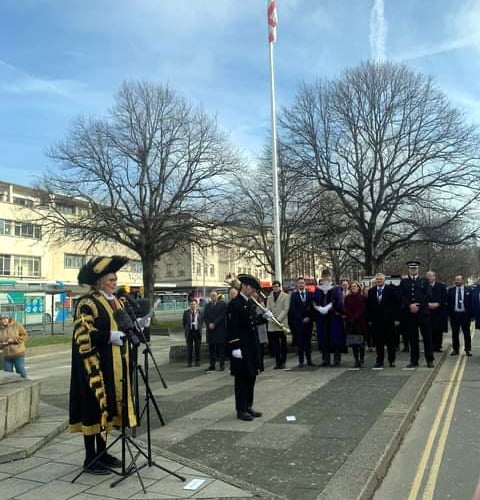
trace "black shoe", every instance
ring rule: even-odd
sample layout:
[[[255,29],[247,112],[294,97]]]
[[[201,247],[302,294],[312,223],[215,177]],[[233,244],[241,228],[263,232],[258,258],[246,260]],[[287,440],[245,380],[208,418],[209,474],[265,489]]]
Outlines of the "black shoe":
[[[314,367],[317,365],[310,360],[308,362],[307,360],[307,365],[313,367]]]
[[[204,371],[207,372],[212,372],[216,371],[215,366],[210,366]]]
[[[404,368],[411,369],[416,368],[418,367],[418,363],[410,363]]]
[[[427,363],[427,367],[430,368],[434,368],[435,366],[434,362],[432,361],[428,362]]]
[[[97,463],[99,463],[103,466],[109,467],[118,468],[122,466],[122,461],[117,458],[107,453],[105,453],[98,459]]]
[[[321,364],[322,367],[326,367],[330,366],[330,362],[325,361],[324,360]]]
[[[296,368],[304,368],[304,366],[305,366],[303,362],[302,362],[298,364]]]
[[[195,364],[196,367],[200,367],[201,365],[200,361],[196,361]]]
[[[225,366],[224,364],[220,364],[220,366],[219,370],[221,371],[225,371]]]
[[[281,369],[281,365],[275,365],[273,369],[276,370]]]
[[[465,351],[465,355],[468,357],[471,357],[472,355],[471,351]]]
[[[356,360],[354,364],[353,368],[361,368],[361,364],[359,360]]]
[[[379,362],[375,363],[374,367],[372,367],[378,369],[382,369],[384,368],[384,364],[382,363],[377,363]]]
[[[247,413],[251,415],[252,417],[257,418],[262,417],[262,413],[260,412],[255,411],[253,408],[251,408],[247,410]]]
[[[94,475],[106,475],[110,474],[110,471],[103,465],[97,461],[92,464],[88,466],[84,466],[84,471],[87,473]]]
[[[389,365],[391,368],[397,367],[396,366],[395,362],[390,362]]]
[[[453,350],[450,354],[450,356],[458,356],[459,352],[458,354],[458,351]]]
[[[244,421],[253,421],[254,419],[254,418],[250,413],[246,412],[237,412],[237,418]]]

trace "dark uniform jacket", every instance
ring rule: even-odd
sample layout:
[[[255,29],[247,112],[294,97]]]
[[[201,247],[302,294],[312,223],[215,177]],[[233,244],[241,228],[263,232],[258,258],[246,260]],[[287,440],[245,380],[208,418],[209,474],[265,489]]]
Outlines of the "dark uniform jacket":
[[[226,327],[226,303],[222,300],[217,300],[215,303],[211,302],[207,304],[204,310],[203,319],[206,328],[207,336],[207,341],[209,344],[218,343],[225,343]],[[215,326],[213,330],[209,330],[209,323],[214,323]]]
[[[447,289],[445,284],[439,282],[435,282],[434,286],[431,286],[432,292],[431,302],[436,302],[440,304],[440,307],[430,310],[430,317],[432,328],[432,332],[447,332],[448,330],[447,298]]]
[[[367,307],[367,321],[371,323],[374,330],[377,331],[384,330],[393,331],[394,327],[394,322],[399,319],[400,309],[400,300],[398,292],[395,286],[391,285],[384,285],[381,299],[379,302],[377,295],[377,285],[368,290]]]
[[[398,288],[403,309],[407,313],[409,313],[409,304],[419,303],[419,313],[427,315],[429,314],[428,302],[432,302],[432,288],[426,279],[421,277],[414,279],[411,276],[406,278],[402,279]]]
[[[93,291],[81,297],[76,305],[72,343],[72,358],[69,415],[70,431],[81,432],[85,435],[92,435],[108,431],[114,426],[121,426],[122,376],[122,366],[121,347],[110,343],[110,334],[112,330],[119,330],[113,315],[113,310],[123,307],[116,297],[110,303],[102,293]],[[127,426],[131,427],[137,424],[130,390],[127,391],[128,417]],[[130,388],[129,376],[127,368],[127,384]],[[125,340],[125,348],[128,356],[128,344]]]
[[[229,302],[227,308],[227,342],[229,354],[236,349],[240,349],[242,354],[242,360],[231,356],[231,360],[230,367],[232,375],[243,375],[252,377],[258,374],[260,366],[259,353],[260,346],[258,338],[256,305],[252,302],[247,300],[240,294]]]

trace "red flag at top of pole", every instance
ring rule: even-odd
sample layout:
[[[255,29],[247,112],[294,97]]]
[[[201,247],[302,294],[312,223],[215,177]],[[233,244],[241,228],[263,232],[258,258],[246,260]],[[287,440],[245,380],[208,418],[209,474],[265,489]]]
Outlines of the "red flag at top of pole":
[[[275,0],[269,0],[267,13],[268,19],[269,41],[269,43],[275,42],[276,40],[277,13],[276,8],[276,4]]]

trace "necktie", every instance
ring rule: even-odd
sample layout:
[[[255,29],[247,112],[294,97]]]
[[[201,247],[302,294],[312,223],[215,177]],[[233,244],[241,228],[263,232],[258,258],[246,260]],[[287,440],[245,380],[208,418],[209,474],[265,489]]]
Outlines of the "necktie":
[[[464,309],[463,308],[462,294],[462,290],[459,286],[458,290],[457,301],[457,308],[460,310]]]
[[[377,288],[377,298],[378,302],[381,302],[383,293],[383,288],[379,288],[378,290]]]
[[[301,294],[301,298],[302,302],[305,302],[305,292],[302,291]]]

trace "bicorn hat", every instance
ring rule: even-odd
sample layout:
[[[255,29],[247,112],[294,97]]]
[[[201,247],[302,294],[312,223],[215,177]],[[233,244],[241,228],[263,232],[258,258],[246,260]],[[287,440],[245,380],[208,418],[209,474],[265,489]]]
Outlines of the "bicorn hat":
[[[128,257],[113,255],[115,256],[100,256],[91,258],[88,262],[83,265],[80,270],[77,278],[80,285],[81,284],[94,285],[101,277],[111,273],[115,273],[129,261]]]
[[[250,285],[251,286],[257,290],[261,290],[261,285],[259,280],[253,276],[248,274],[240,274],[236,277],[240,282],[246,285]]]

